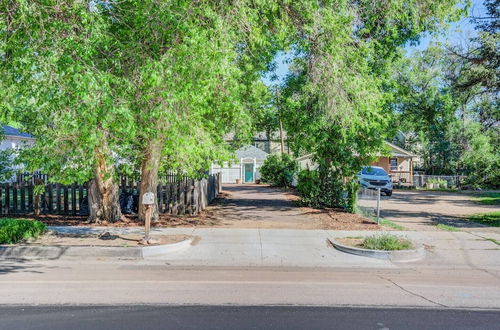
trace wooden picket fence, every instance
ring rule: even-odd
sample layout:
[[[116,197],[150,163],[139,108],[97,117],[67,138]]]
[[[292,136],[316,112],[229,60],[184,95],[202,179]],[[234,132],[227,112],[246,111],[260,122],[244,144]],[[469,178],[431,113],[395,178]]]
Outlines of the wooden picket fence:
[[[159,212],[173,215],[196,214],[202,210],[217,197],[221,190],[221,177],[219,173],[198,180],[168,175],[166,180],[158,185],[157,193]],[[46,183],[44,191],[39,197],[39,209],[42,214],[73,215],[80,215],[83,201],[88,198],[88,190],[86,185],[79,185],[75,184],[65,185],[55,183]],[[33,180],[25,180],[25,181],[0,184],[0,215],[21,215],[34,213],[34,189],[35,185]],[[122,178],[120,185],[120,194],[124,192],[135,195],[139,194],[140,182],[130,181]]]

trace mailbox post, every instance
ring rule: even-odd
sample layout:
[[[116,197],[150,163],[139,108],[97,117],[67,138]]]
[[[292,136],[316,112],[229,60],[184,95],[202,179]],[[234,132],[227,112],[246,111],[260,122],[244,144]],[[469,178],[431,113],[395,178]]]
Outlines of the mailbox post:
[[[151,214],[153,205],[154,205],[155,201],[155,194],[152,192],[147,192],[143,194],[142,199],[142,204],[144,205],[145,209],[145,235],[141,243],[145,245],[155,243],[153,239],[150,238]]]

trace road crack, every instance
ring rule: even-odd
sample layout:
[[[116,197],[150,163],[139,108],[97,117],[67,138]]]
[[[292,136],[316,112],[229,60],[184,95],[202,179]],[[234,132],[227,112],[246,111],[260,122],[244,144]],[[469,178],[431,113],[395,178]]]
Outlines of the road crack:
[[[450,306],[448,306],[432,300],[424,296],[411,291],[396,283],[396,282],[389,278],[384,277],[380,275],[376,275],[380,278],[389,282],[395,286],[399,288],[405,292],[425,300],[431,303],[439,306],[448,308]]]

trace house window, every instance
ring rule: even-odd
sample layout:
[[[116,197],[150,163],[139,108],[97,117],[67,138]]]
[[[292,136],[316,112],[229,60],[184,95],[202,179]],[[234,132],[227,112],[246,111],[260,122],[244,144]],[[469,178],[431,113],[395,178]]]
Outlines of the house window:
[[[398,169],[398,165],[397,158],[391,158],[390,161],[390,171],[397,171]]]

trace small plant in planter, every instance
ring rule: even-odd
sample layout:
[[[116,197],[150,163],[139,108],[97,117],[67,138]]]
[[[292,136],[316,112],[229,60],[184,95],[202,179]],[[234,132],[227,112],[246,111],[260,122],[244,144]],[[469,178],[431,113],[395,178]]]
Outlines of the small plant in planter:
[[[430,178],[432,179],[427,180],[426,185],[428,189],[446,189],[448,184],[446,180],[434,178]]]
[[[382,234],[380,235],[374,235],[367,237],[363,240],[362,247],[366,249],[379,250],[391,251],[396,250],[407,250],[413,248],[413,244],[408,240],[404,238],[399,237],[395,235],[387,234]]]

